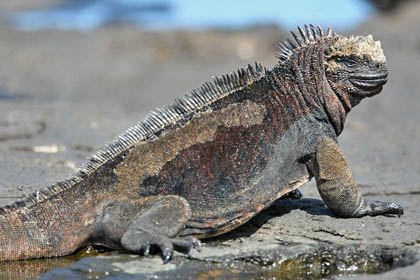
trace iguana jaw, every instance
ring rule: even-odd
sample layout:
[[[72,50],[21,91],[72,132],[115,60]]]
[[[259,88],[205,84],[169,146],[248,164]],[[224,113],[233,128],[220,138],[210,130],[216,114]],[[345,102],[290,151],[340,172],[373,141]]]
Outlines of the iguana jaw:
[[[352,85],[358,88],[359,95],[363,95],[363,97],[371,97],[380,93],[383,87],[383,86],[387,81],[388,72],[386,71],[383,71],[379,72],[369,73],[359,77],[352,77],[349,79]],[[363,92],[365,94],[359,94]]]

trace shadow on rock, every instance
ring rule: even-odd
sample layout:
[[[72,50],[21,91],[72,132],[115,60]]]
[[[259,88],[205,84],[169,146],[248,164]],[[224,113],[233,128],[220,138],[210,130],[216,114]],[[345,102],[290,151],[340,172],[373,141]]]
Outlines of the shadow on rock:
[[[208,241],[218,243],[217,241],[223,241],[231,239],[247,237],[251,236],[253,234],[272,219],[276,217],[280,217],[288,214],[293,211],[300,210],[304,211],[310,215],[335,217],[330,210],[326,208],[322,200],[310,198],[305,198],[303,199],[279,199],[272,205],[258,214],[248,222],[229,233],[219,236],[207,239],[205,240]]]

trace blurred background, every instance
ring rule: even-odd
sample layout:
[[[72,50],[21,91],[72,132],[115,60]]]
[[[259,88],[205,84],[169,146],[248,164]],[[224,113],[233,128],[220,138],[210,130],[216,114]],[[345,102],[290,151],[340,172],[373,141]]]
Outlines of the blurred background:
[[[124,0],[1,0],[0,5],[0,204],[6,204],[51,183],[69,176],[83,163],[85,158],[118,134],[141,119],[152,109],[170,103],[173,99],[217,75],[227,73],[257,61],[270,68],[276,64],[276,43],[289,37],[289,30],[303,24],[318,24],[325,28],[330,26],[339,34],[373,35],[375,40],[381,40],[387,59],[390,73],[389,80],[381,95],[365,101],[350,112],[340,144],[361,187],[362,193],[386,196],[383,200],[395,200],[407,207],[408,214],[403,216],[410,220],[410,209],[419,208],[414,195],[404,196],[397,193],[418,194],[420,178],[420,112],[419,75],[420,63],[420,2],[412,0],[337,0],[265,1]],[[302,188],[305,197],[319,197],[314,186]],[[411,220],[418,221],[417,213]]]
[[[384,11],[392,11],[402,2],[408,1],[388,0],[369,1],[365,0],[344,0],[340,1],[328,0],[314,1],[306,0],[285,2],[272,0],[256,1],[224,1],[220,0],[206,1],[179,0],[50,0],[35,0],[25,4],[20,1],[3,1],[3,7],[11,11],[6,15],[8,22],[17,27],[26,30],[34,30],[44,28],[88,30],[114,24],[131,24],[140,27],[154,30],[175,29],[196,29],[211,28],[230,29],[245,28],[253,26],[273,24],[288,28],[293,28],[300,23],[315,22],[320,25],[332,25],[338,29],[350,29],[362,22],[379,10]]]
[[[132,24],[144,28],[156,30],[171,29],[191,29],[216,28],[225,29],[244,28],[257,25],[274,24],[289,28],[307,21],[316,22],[321,25],[333,25],[337,28],[349,29],[365,19],[376,11],[370,2],[362,0],[351,0],[335,1],[331,0],[315,1],[296,1],[292,3],[272,0],[258,1],[225,1],[221,0],[205,1],[181,0],[93,0],[75,0],[65,1],[54,0],[45,2],[36,9],[20,11],[10,15],[10,22],[21,29],[32,30],[42,28],[72,29],[89,30],[111,24]]]

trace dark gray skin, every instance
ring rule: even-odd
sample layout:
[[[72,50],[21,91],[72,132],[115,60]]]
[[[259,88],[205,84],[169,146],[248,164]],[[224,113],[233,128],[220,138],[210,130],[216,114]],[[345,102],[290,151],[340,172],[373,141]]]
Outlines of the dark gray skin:
[[[212,83],[208,83],[143,121],[120,136],[105,149],[98,152],[78,174],[66,181],[60,182],[22,201],[0,209],[0,260],[26,259],[70,254],[81,247],[93,244],[101,244],[121,251],[147,255],[153,246],[162,252],[164,262],[169,261],[174,249],[186,253],[201,246],[198,239],[220,235],[238,227],[280,198],[288,194],[299,198],[297,189],[314,176],[319,192],[327,207],[338,217],[354,217],[403,214],[403,208],[396,203],[366,200],[359,193],[348,165],[337,144],[337,137],[342,132],[347,113],[364,98],[378,94],[386,82],[388,73],[380,44],[367,37],[342,37],[329,32],[325,36],[321,29],[305,26],[306,31],[299,28],[300,35],[293,34],[296,40],[283,47],[279,56],[279,64],[269,71],[258,65],[218,78]]]

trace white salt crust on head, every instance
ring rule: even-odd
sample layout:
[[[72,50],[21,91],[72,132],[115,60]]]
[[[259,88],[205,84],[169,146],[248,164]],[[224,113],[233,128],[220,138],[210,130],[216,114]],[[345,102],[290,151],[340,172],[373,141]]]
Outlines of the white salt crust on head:
[[[331,55],[338,55],[347,56],[354,55],[361,58],[365,55],[370,56],[373,61],[379,63],[386,63],[386,59],[382,49],[380,41],[374,41],[372,35],[362,36],[340,37],[333,43]]]

